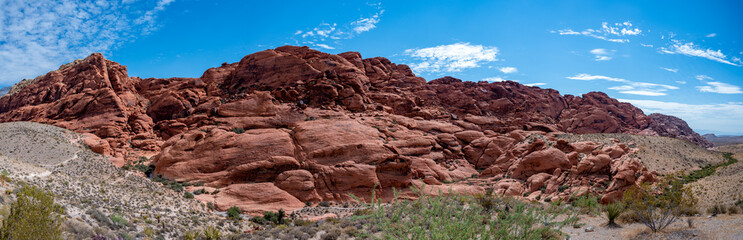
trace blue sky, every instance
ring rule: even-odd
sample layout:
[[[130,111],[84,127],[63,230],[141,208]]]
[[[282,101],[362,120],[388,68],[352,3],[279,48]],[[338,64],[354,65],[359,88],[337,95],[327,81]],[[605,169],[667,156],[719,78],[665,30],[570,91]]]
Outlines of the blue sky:
[[[500,81],[505,79],[557,90],[564,94],[578,95],[592,91],[602,91],[615,98],[630,102],[649,113],[658,112],[682,117],[698,132],[743,134],[743,59],[742,4],[731,1],[427,1],[212,1],[199,0],[38,1],[4,0],[0,4],[0,87],[56,69],[60,65],[93,52],[103,52],[107,58],[127,65],[130,76],[151,77],[199,77],[207,68],[239,60],[247,54],[284,45],[307,45],[315,49],[331,53],[358,51],[365,57],[384,56],[397,63],[409,64],[417,74],[429,80],[449,75],[468,81]]]

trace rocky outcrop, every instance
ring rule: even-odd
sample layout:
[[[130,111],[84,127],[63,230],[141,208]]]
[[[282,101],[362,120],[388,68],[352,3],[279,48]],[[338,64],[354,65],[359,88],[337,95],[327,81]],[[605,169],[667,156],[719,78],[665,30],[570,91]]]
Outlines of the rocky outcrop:
[[[236,205],[249,214],[280,209],[291,210],[304,206],[304,202],[335,201],[353,201],[352,195],[369,200],[373,191],[387,201],[394,196],[392,189],[399,190],[402,197],[416,197],[408,188],[427,186],[424,191],[434,194],[452,192],[471,193],[492,189],[497,193],[548,201],[589,192],[600,194],[606,202],[615,200],[628,186],[655,179],[655,173],[649,171],[631,154],[636,150],[623,143],[570,142],[556,137],[558,133],[605,133],[674,132],[681,139],[694,133],[660,125],[633,106],[595,91],[581,96],[561,95],[556,90],[525,86],[514,82],[464,82],[451,76],[429,81],[414,75],[408,66],[395,64],[382,57],[363,59],[357,51],[333,55],[301,47],[285,46],[248,55],[239,62],[208,69],[200,78],[142,79],[128,76],[125,67],[95,54],[37,78],[15,86],[9,95],[0,98],[0,121],[32,121],[52,124],[86,134],[84,141],[93,151],[113,157],[112,161],[120,165],[143,156],[150,157],[156,175],[178,181],[204,184],[208,188],[221,190],[217,195],[199,196],[200,200],[214,202],[220,211]]]
[[[691,129],[685,121],[677,117],[656,113],[648,115],[651,120],[649,127],[643,134],[654,135],[682,139],[696,144],[702,147],[709,148],[713,147],[713,144],[708,141],[705,137],[703,137]]]

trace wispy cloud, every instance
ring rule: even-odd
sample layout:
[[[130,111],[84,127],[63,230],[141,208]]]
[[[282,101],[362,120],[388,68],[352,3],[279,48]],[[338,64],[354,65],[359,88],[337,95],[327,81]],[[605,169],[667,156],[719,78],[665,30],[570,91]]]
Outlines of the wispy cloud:
[[[469,43],[454,43],[456,44],[443,45],[426,48],[409,49],[405,50],[404,54],[413,58],[414,62],[410,64],[412,70],[419,73],[426,72],[432,73],[441,72],[458,72],[466,69],[479,67],[481,63],[497,61],[496,57],[499,52],[497,47],[478,45],[473,45]]]
[[[671,115],[679,117],[688,122],[692,128],[714,130],[725,132],[743,132],[743,121],[739,121],[743,118],[743,103],[738,102],[734,102],[718,104],[688,104],[673,102],[668,102],[649,100],[640,100],[618,99],[619,101],[628,102],[642,109],[646,114],[653,113],[659,113]]]
[[[315,27],[305,30],[298,30],[293,33],[294,37],[293,38],[296,44],[307,45],[325,49],[333,49],[337,48],[331,45],[341,45],[341,40],[354,38],[358,35],[376,28],[377,24],[379,23],[384,11],[381,7],[381,3],[374,4],[367,4],[367,6],[375,8],[375,13],[367,17],[362,17],[352,22],[343,24],[322,22]]]
[[[639,35],[643,32],[638,28],[634,27],[632,23],[628,21],[624,21],[626,22],[610,24],[607,22],[602,22],[601,28],[597,29],[586,29],[582,31],[578,32],[571,29],[564,29],[550,32],[555,33],[562,35],[579,35],[591,37],[607,41],[621,43],[626,43],[631,41],[625,37]]]
[[[604,80],[618,82],[628,82],[630,81],[624,79],[605,76],[599,75],[592,75],[583,73],[573,76],[569,77],[565,77],[568,79],[579,80],[591,81],[589,80]]]
[[[598,80],[603,80],[607,81],[625,83],[619,86],[610,87],[607,89],[619,91],[620,93],[637,95],[650,96],[662,96],[667,95],[665,91],[678,89],[678,87],[673,86],[669,85],[652,83],[642,82],[637,82],[631,81],[621,78],[610,77],[601,75],[591,75],[583,73],[570,77],[566,77],[567,79],[587,81]]]
[[[614,51],[615,50],[609,51],[608,51],[605,49],[601,48],[597,48],[590,51],[589,50],[590,53],[595,55],[595,61],[607,61],[612,59],[613,58],[609,55],[613,55]]]
[[[708,38],[711,38],[716,36],[718,34],[714,33],[711,33],[705,36]]]
[[[684,81],[675,81],[676,83],[681,84],[685,84],[688,82]]]
[[[678,72],[679,69],[668,68],[664,67],[661,67],[659,68],[670,72],[674,72],[674,73]]]
[[[77,1],[71,0],[39,1],[6,0],[0,2],[0,64],[0,85],[9,84],[25,78],[32,78],[56,68],[62,64],[88,55],[93,52],[107,52],[117,47],[121,43],[152,32],[159,27],[157,17],[174,0],[144,1]]]
[[[743,62],[737,57],[730,57],[724,54],[723,54],[721,50],[704,49],[697,45],[692,42],[684,42],[677,40],[672,39],[670,47],[662,47],[658,49],[661,53],[674,54],[680,54],[688,56],[699,57],[735,66],[739,66],[743,65]]]
[[[664,96],[668,94],[664,93],[669,90],[674,90],[679,88],[677,87],[668,85],[651,83],[641,82],[628,82],[627,84],[619,86],[609,87],[608,89],[619,91],[620,93],[637,95],[650,96]]]
[[[506,74],[509,74],[518,72],[518,69],[514,67],[502,67],[498,70]]]
[[[384,12],[384,10],[381,10],[381,11],[368,18],[362,18],[358,20],[351,23],[353,27],[353,31],[358,34],[369,31],[372,29],[376,28],[376,24],[380,21],[380,17]]]
[[[696,75],[695,77],[696,79],[701,81],[710,80],[715,80],[711,77],[706,75]]]
[[[547,85],[547,83],[528,83],[530,84],[525,84],[523,85],[530,86],[540,86]]]
[[[641,46],[646,47],[651,47],[649,48],[655,47],[651,44],[646,44],[640,43]]]
[[[706,92],[724,94],[739,94],[743,93],[743,92],[739,86],[737,86],[721,82],[708,82],[707,81],[706,86],[698,86],[697,89],[702,92]]]

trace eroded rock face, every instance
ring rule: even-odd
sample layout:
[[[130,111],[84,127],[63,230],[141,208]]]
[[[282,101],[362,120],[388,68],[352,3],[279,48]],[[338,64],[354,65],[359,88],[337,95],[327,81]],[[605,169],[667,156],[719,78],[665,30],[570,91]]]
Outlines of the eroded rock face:
[[[630,155],[635,150],[622,143],[570,142],[555,137],[559,132],[580,133],[654,133],[695,141],[694,133],[684,124],[646,116],[637,108],[597,92],[577,96],[561,95],[556,90],[525,86],[514,82],[464,82],[451,76],[429,81],[415,76],[408,66],[395,64],[381,57],[363,59],[357,51],[333,55],[301,47],[285,46],[248,55],[239,62],[209,69],[199,78],[142,79],[128,76],[125,67],[94,54],[33,80],[26,80],[0,99],[0,121],[33,121],[52,124],[87,134],[84,142],[96,152],[110,156],[119,165],[142,156],[150,156],[156,174],[169,179],[197,183],[220,190],[218,195],[199,195],[200,201],[215,202],[220,211],[236,205],[249,214],[259,214],[267,210],[292,210],[304,206],[304,202],[335,201],[354,201],[350,194],[369,200],[373,190],[386,201],[393,197],[393,188],[401,191],[402,197],[416,197],[408,188],[425,186],[428,193],[474,193],[492,189],[498,193],[538,200],[551,200],[588,192],[600,194],[603,201],[614,201],[627,187],[646,181],[654,181],[656,176]]]
[[[655,113],[654,113],[647,116],[653,121],[650,124],[649,135],[655,135],[683,139],[696,144],[707,149],[714,146],[708,140],[692,130],[685,121],[677,117]]]

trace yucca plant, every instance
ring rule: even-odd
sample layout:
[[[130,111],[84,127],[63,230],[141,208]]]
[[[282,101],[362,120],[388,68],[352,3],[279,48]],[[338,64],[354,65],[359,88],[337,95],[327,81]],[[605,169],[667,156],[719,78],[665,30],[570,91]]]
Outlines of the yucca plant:
[[[208,226],[203,229],[204,240],[217,240],[221,239],[221,231],[215,227],[213,226]]]
[[[620,203],[611,203],[613,204],[609,204],[604,207],[605,212],[608,219],[608,227],[614,228],[619,227],[620,227],[615,221],[618,216],[624,211],[625,207]]]

